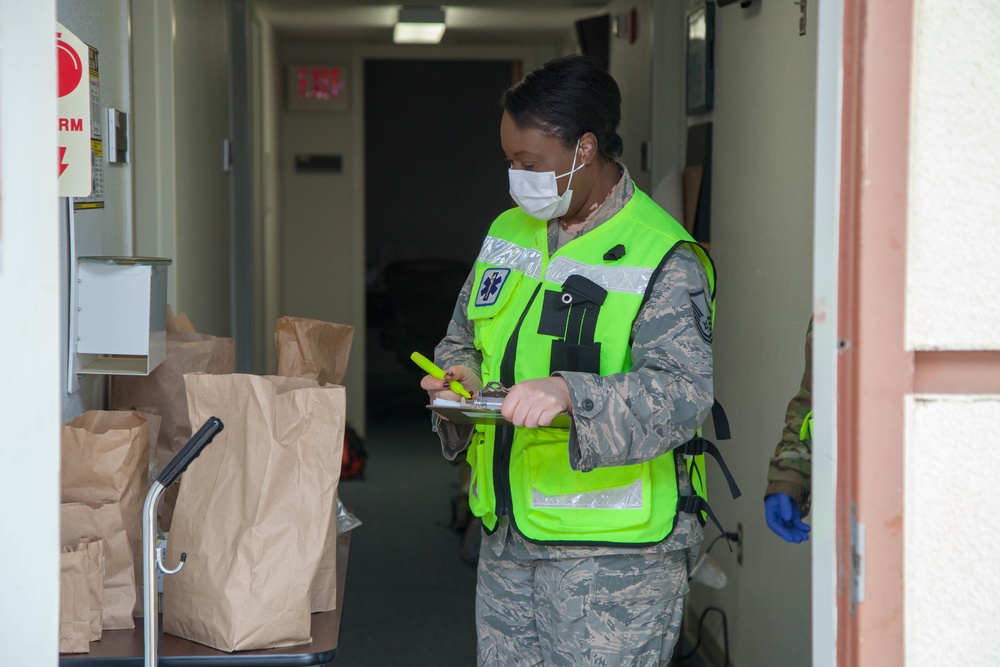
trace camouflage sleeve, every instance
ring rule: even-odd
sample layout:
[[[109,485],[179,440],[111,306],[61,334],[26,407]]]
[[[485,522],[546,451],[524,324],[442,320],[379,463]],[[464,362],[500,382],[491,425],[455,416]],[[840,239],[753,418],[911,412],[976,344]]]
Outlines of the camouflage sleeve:
[[[807,330],[805,350],[805,367],[799,391],[791,400],[786,411],[784,432],[770,461],[767,479],[768,483],[765,496],[776,493],[784,493],[796,500],[801,510],[802,516],[808,516],[811,500],[811,440],[800,441],[800,431],[805,417],[812,409],[811,395],[812,375],[812,355],[813,323],[811,318]]]
[[[473,269],[460,291],[453,314],[445,336],[434,350],[434,363],[441,368],[458,365],[468,367],[481,376],[481,354],[475,349],[473,328],[468,318],[468,304],[475,275]],[[440,418],[436,413],[432,413],[432,428],[439,436],[442,446],[442,452],[446,459],[453,460],[468,447],[475,427],[468,425],[456,424]]]
[[[666,262],[633,326],[632,367],[629,372],[605,376],[572,372],[561,372],[569,387],[574,415],[569,441],[571,466],[577,470],[642,462],[663,454],[691,439],[710,411],[713,401],[710,295],[706,273],[691,249],[682,245]]]

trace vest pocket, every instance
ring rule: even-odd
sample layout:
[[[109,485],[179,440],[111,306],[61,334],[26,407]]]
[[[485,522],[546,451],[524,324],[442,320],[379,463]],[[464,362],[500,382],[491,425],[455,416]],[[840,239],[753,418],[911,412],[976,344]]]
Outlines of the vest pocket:
[[[586,345],[571,344],[564,340],[554,340],[551,345],[550,368],[550,373],[564,371],[600,374],[600,364],[601,342]]]
[[[487,269],[479,275],[478,286],[475,293],[471,295],[467,311],[470,322],[474,324],[474,345],[481,350],[493,350],[504,327],[499,325],[505,318],[500,317],[513,301],[513,297],[523,276],[522,272],[497,269]]]
[[[474,515],[481,518],[491,513],[493,491],[490,466],[485,459],[485,435],[477,430],[473,435],[472,440],[466,454],[466,460],[472,471],[472,476],[470,481],[469,498],[470,509]]]
[[[601,342],[595,342],[598,317],[608,294],[606,290],[582,275],[571,275],[565,280],[561,293],[551,290],[545,291],[538,329],[539,335],[556,337],[551,344],[550,373],[561,371],[600,373],[600,360]]]
[[[536,444],[525,448],[522,469],[525,493],[524,500],[530,522],[545,530],[567,535],[579,535],[591,533],[609,533],[644,525],[649,521],[651,513],[651,491],[648,465],[644,464],[598,468],[586,473],[572,470],[569,465],[567,448],[564,442],[549,444]]]

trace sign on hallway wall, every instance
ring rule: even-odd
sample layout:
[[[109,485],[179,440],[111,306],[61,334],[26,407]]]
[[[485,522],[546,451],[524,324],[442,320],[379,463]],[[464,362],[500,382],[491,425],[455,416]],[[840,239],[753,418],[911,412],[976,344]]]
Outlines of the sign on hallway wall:
[[[348,110],[347,66],[340,64],[330,64],[328,65],[288,65],[287,70],[287,86],[286,93],[287,107],[289,111],[344,111]]]
[[[105,169],[102,115],[100,100],[100,83],[98,49],[88,46],[89,96],[90,120],[91,192],[86,196],[74,199],[74,210],[103,209],[105,197],[105,185],[104,181]]]
[[[56,27],[56,39],[58,78],[58,196],[89,196],[92,190],[91,114],[89,76],[89,47],[75,35],[57,22]]]

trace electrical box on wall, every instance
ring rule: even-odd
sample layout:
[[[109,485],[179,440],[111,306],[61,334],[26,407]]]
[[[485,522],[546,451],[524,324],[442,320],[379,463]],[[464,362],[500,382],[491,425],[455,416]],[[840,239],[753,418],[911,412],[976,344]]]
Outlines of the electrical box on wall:
[[[106,154],[109,163],[125,163],[129,162],[128,153],[128,114],[110,107],[107,111],[107,133]]]
[[[167,268],[172,260],[160,258],[128,257],[78,257],[76,342],[77,372],[83,374],[148,375],[166,358],[166,314]]]

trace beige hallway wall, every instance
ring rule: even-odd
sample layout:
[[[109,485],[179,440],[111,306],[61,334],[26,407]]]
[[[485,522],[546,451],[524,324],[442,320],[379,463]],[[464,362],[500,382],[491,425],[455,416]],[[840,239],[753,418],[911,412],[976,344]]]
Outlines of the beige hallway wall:
[[[689,123],[713,122],[711,252],[718,271],[717,317],[714,342],[716,396],[727,410],[734,439],[718,443],[745,494],[734,503],[716,466],[709,464],[710,502],[727,530],[743,525],[743,565],[721,542],[710,552],[730,578],[728,586],[718,591],[695,584],[688,599],[695,621],[709,605],[726,612],[732,665],[739,667],[811,664],[810,543],[790,545],[771,533],[763,519],[763,499],[768,462],[781,435],[787,402],[797,392],[804,365],[805,332],[812,310],[813,180],[817,28],[813,14],[805,36],[799,36],[798,6],[764,2],[743,10],[738,3],[716,8],[715,57],[715,108],[703,116],[686,118]],[[719,614],[707,615],[705,629],[721,647],[723,638]],[[706,544],[719,533],[711,523],[706,528]],[[674,2],[675,11],[683,11],[682,3]]]

